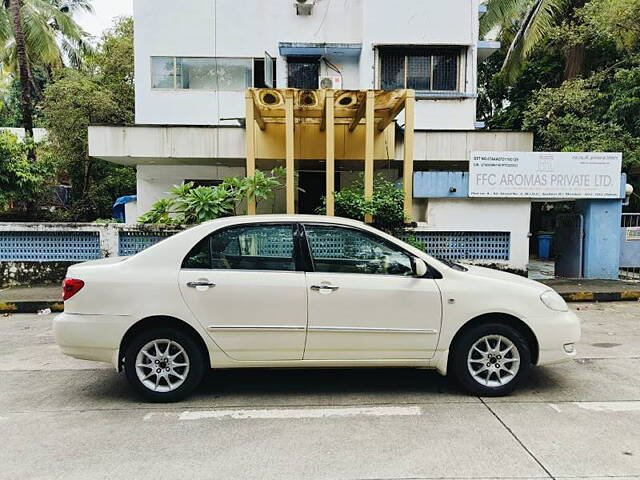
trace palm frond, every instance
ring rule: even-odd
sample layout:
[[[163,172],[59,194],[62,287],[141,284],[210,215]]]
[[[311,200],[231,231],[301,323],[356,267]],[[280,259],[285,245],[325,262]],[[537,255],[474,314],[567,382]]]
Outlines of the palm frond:
[[[506,26],[514,22],[517,18],[521,17],[521,15],[526,8],[527,0],[487,0],[485,4],[487,8],[487,12],[480,18],[480,38],[485,38],[488,33],[497,28]]]
[[[522,70],[530,53],[560,20],[570,4],[570,0],[536,0],[528,11],[521,24],[510,46],[503,64],[502,70],[507,80],[512,82]]]

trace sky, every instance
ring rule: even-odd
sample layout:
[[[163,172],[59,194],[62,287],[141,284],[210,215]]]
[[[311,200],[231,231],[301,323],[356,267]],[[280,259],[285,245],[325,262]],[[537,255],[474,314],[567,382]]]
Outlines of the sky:
[[[125,15],[132,15],[132,4],[133,0],[93,0],[94,14],[83,13],[77,14],[76,21],[93,36],[99,37],[105,29],[109,28],[112,24],[112,18]]]

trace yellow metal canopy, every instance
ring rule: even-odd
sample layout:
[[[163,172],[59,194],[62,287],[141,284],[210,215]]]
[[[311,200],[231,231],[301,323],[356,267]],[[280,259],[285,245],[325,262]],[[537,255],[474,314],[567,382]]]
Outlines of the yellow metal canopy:
[[[374,159],[390,159],[394,154],[394,135],[393,120],[405,108],[404,169],[405,215],[409,217],[411,213],[413,165],[413,125],[415,94],[414,90],[310,90],[288,89],[249,89],[246,93],[246,126],[247,176],[255,174],[255,162],[259,145],[263,157],[271,158],[275,155],[284,153],[286,169],[286,197],[287,213],[295,213],[294,158],[326,158],[327,215],[334,215],[334,176],[336,159],[363,159],[365,175],[365,197],[370,198],[373,193]],[[248,214],[255,214],[255,202],[249,201]]]

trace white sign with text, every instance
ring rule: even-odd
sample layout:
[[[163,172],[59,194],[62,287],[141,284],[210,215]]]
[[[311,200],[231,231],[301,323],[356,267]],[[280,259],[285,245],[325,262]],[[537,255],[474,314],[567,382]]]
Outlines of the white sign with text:
[[[547,198],[552,199],[601,198],[620,198],[620,188],[622,155],[618,153],[568,153],[538,152],[472,152],[469,167],[469,197]]]

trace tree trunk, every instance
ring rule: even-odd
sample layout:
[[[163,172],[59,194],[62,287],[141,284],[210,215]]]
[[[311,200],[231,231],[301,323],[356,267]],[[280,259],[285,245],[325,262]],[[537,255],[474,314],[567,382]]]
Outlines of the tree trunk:
[[[568,49],[565,55],[565,61],[564,80],[569,80],[583,76],[585,63],[585,44],[579,43],[568,48]]]
[[[26,44],[22,25],[20,0],[9,0],[10,7],[10,11],[13,23],[18,67],[21,93],[21,99],[22,121],[26,136],[31,138],[26,140],[33,139],[33,114],[30,87],[30,80],[28,59],[26,49]],[[31,160],[35,159],[35,151],[29,142],[28,156]]]

